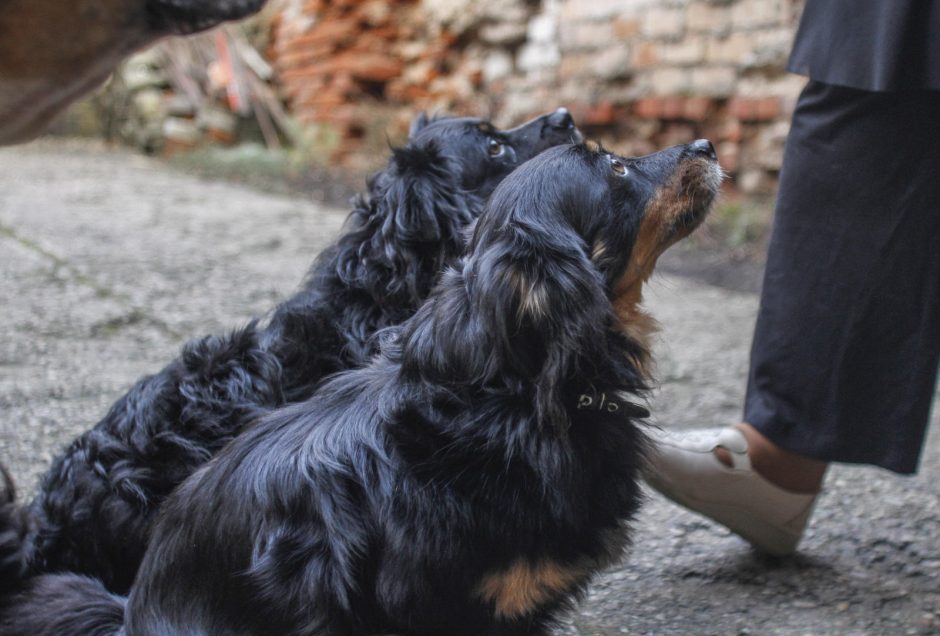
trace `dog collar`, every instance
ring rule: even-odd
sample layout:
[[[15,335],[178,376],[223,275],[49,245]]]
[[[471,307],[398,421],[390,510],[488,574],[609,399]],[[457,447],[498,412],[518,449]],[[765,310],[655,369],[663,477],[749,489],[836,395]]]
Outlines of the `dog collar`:
[[[631,417],[640,418],[647,418],[651,415],[648,409],[638,404],[622,400],[603,392],[599,394],[589,394],[587,393],[579,395],[577,403],[577,410],[586,410],[620,414]]]

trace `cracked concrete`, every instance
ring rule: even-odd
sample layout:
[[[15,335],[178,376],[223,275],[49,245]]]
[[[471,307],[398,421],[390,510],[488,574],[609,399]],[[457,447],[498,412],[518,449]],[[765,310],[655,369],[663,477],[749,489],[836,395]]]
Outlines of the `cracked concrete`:
[[[225,183],[194,179],[146,159],[85,144],[43,142],[0,151],[0,302],[0,454],[28,493],[57,450],[92,424],[138,376],[159,369],[189,337],[232,329],[269,309],[297,285],[315,254],[339,229],[345,212],[298,199],[264,193]],[[638,522],[634,549],[625,563],[600,577],[559,634],[940,634],[940,441],[935,416],[921,471],[917,477],[901,478],[873,468],[837,466],[831,472],[799,556],[779,561],[762,557],[726,531],[651,494]],[[739,418],[750,333],[758,299],[752,294],[737,293],[672,276],[655,277],[648,302],[664,327],[656,349],[660,383],[654,402],[654,420],[664,426],[690,428],[730,423]]]

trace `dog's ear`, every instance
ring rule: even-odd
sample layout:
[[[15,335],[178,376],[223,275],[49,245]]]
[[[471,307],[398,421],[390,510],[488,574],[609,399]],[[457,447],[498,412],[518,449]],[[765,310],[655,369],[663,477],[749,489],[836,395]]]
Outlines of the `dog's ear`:
[[[419,146],[412,144],[394,150],[387,168],[371,179],[368,196],[359,200],[351,218],[358,226],[346,233],[339,246],[338,273],[349,284],[364,289],[379,304],[413,311],[424,299],[445,262],[457,256],[464,249],[464,230],[482,206],[479,197],[462,189],[459,182],[459,171],[433,142]]]
[[[531,398],[539,424],[563,430],[569,425],[568,410],[580,394],[594,386],[643,388],[643,381],[630,361],[632,344],[613,328],[614,316],[602,274],[592,265],[580,238],[566,225],[525,225],[517,221],[494,230],[491,226],[475,233],[469,255],[443,273],[438,289],[403,330],[402,367],[406,376],[459,390],[467,384]],[[478,241],[480,233],[489,235],[484,244]]]
[[[496,233],[496,240],[488,245],[469,262],[466,280],[473,304],[482,324],[481,330],[492,337],[492,351],[503,367],[512,369],[533,391],[540,421],[563,427],[568,423],[564,401],[568,398],[568,385],[575,379],[593,380],[592,366],[610,356],[608,338],[612,315],[602,276],[588,259],[580,238],[565,224],[524,223],[517,219]]]
[[[415,116],[411,122],[408,135],[410,139],[414,139],[415,135],[429,124],[431,120],[426,113],[422,111]]]

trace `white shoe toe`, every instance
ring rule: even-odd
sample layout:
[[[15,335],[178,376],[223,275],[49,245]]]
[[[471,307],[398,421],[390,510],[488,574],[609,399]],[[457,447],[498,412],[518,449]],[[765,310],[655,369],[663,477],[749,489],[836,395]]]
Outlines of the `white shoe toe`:
[[[645,475],[648,483],[662,494],[683,506],[721,523],[760,549],[773,555],[783,556],[794,552],[812,511],[817,495],[790,492],[774,485],[752,470],[747,453],[747,441],[740,431],[729,427],[669,433],[652,430],[649,435],[652,442]],[[732,459],[733,467],[728,467],[716,458],[714,451],[720,447],[726,449]]]

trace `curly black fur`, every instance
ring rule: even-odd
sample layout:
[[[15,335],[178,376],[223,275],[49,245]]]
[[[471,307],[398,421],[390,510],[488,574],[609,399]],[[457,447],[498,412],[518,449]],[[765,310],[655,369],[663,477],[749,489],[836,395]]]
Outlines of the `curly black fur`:
[[[483,120],[468,118],[417,119],[406,147],[395,149],[386,169],[371,179],[367,194],[358,198],[340,240],[319,257],[300,291],[274,310],[267,325],[251,324],[226,336],[212,336],[186,344],[181,356],[158,373],[139,380],[92,429],[80,437],[54,461],[26,515],[10,504],[0,509],[0,566],[8,588],[20,577],[43,572],[70,571],[94,576],[113,592],[126,593],[140,564],[153,514],[170,491],[235,437],[244,425],[275,406],[307,398],[325,375],[367,363],[374,352],[373,333],[408,318],[423,300],[443,265],[462,251],[466,226],[479,214],[483,200],[513,168],[544,149],[580,137],[567,111],[560,109],[509,131],[499,131]]]
[[[0,464],[0,477],[3,481],[3,489],[0,498],[0,598],[16,587],[19,582],[25,575],[25,565],[21,557],[22,546],[26,543],[26,538],[30,531],[30,520],[26,510],[16,505],[16,493],[14,483],[6,468]]]
[[[546,634],[559,612],[582,593],[594,573],[620,556],[628,541],[627,525],[641,502],[638,477],[643,441],[630,400],[645,393],[644,351],[619,311],[624,280],[633,275],[636,249],[663,248],[703,218],[720,180],[717,163],[696,144],[631,161],[577,145],[549,150],[515,172],[499,186],[476,225],[464,257],[448,270],[413,318],[384,332],[382,350],[369,366],[335,375],[309,400],[269,413],[181,486],[166,501],[121,622],[114,618],[122,604],[82,577],[42,577],[0,611],[0,632],[13,635],[77,634],[57,617],[43,620],[46,602],[84,590],[88,599],[61,612],[100,619],[81,628],[128,635],[383,634],[454,636]],[[592,247],[599,239],[616,249],[600,260]],[[631,166],[628,178],[611,169],[614,164]],[[671,225],[676,217],[685,220],[681,232]]]

